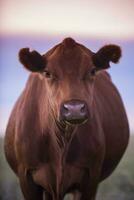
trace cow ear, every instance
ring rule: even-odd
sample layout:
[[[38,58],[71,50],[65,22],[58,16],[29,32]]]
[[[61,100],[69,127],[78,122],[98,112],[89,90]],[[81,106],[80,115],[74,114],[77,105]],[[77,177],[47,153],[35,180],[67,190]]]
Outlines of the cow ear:
[[[115,45],[107,45],[103,47],[98,51],[98,52],[93,55],[93,62],[94,64],[98,70],[101,69],[106,69],[110,67],[110,61],[114,63],[117,63],[119,60],[121,56],[121,50],[119,46]]]
[[[29,48],[22,48],[19,52],[19,60],[25,67],[27,69],[33,72],[39,72],[44,70],[46,62],[45,64],[45,62],[44,58],[36,51],[31,51],[30,53]]]

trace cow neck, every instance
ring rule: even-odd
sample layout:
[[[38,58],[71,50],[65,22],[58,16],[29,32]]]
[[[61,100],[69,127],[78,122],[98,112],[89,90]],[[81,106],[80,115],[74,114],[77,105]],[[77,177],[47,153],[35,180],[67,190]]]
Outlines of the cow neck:
[[[56,134],[57,139],[58,137],[58,142],[61,148],[65,148],[66,145],[67,147],[70,143],[72,139],[77,128],[76,126],[64,123],[65,122],[60,123],[62,122],[56,122],[57,127]]]
[[[73,137],[76,132],[77,128],[77,126],[75,126],[63,123],[64,124],[59,123],[57,124],[59,128],[58,134],[56,135],[59,139],[59,134],[60,136],[60,140],[61,142],[59,143],[63,145],[60,145],[60,157],[59,161],[60,161],[59,163],[61,172],[59,173],[61,173],[61,177],[59,181],[59,188],[62,188],[64,180],[64,172],[66,164],[66,160],[69,148],[70,145]]]

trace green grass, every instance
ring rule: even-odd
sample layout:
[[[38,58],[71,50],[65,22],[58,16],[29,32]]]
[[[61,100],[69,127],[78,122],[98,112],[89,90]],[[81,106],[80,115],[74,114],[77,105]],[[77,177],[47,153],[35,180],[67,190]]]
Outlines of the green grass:
[[[129,145],[125,154],[122,159],[120,163],[112,175],[104,181],[100,185],[98,193],[98,197],[97,200],[134,200],[134,135],[131,135]]]
[[[0,138],[0,200],[21,200],[22,198],[21,192],[20,189],[18,180],[16,176],[13,172],[9,167],[9,165],[8,165],[4,155],[3,144],[3,140],[4,139]]]
[[[97,196],[97,200],[134,200],[134,135],[131,135],[130,142],[126,152],[123,158],[118,166],[112,175],[104,181],[100,185]],[[15,175],[11,170],[6,162],[3,150],[3,140],[1,137],[0,142],[0,200],[19,200],[23,199],[21,194],[18,180]],[[67,199],[69,200],[69,198],[65,198]]]

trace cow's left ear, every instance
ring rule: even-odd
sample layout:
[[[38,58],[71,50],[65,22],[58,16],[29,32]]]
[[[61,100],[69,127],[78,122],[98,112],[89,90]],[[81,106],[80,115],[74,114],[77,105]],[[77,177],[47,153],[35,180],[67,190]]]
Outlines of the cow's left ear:
[[[107,45],[103,47],[102,47],[98,52],[93,55],[93,62],[96,67],[98,70],[102,69],[106,69],[110,67],[110,61],[114,63],[117,63],[119,60],[121,56],[121,48],[119,46],[115,45]]]
[[[32,51],[30,52],[29,48],[24,48],[20,50],[19,53],[19,61],[23,64],[25,68],[33,72],[39,72],[43,71],[44,67],[45,69],[45,63],[46,65],[45,59],[36,51]]]

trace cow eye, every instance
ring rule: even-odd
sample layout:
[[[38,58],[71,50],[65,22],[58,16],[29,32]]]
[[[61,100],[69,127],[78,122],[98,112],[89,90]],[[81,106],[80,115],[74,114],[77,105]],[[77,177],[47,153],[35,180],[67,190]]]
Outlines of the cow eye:
[[[95,76],[96,72],[96,68],[92,68],[90,71],[90,75],[93,76]]]
[[[87,72],[83,78],[83,80],[93,80],[96,73],[96,68],[93,68],[91,69]]]
[[[52,72],[51,74],[49,71],[44,71],[43,74],[45,77],[51,79],[49,78],[53,78]]]

